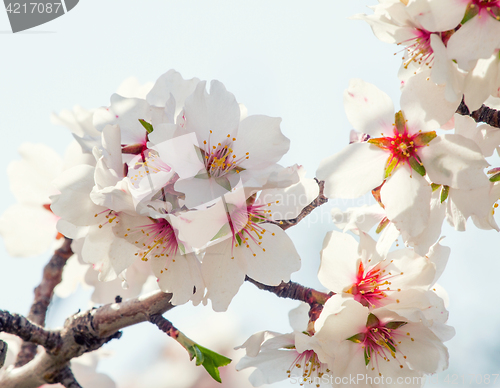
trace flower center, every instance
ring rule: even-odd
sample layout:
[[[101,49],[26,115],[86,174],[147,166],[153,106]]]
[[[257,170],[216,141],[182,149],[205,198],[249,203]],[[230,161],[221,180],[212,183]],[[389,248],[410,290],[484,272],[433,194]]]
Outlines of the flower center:
[[[424,29],[418,28],[414,28],[414,37],[404,41],[397,44],[400,45],[406,45],[407,55],[403,56],[404,63],[404,67],[407,68],[411,62],[419,63],[417,64],[420,65],[423,63],[430,68],[432,67],[431,64],[433,60],[433,51],[430,43],[431,32]]]
[[[397,361],[402,369],[406,356],[398,350],[398,345],[402,342],[397,340],[405,335],[398,329],[407,324],[407,322],[399,321],[391,321],[384,324],[373,314],[369,314],[367,319],[366,330],[347,339],[355,343],[360,343],[364,351],[365,366],[367,366],[372,362],[372,370],[378,369],[379,357],[386,362]],[[411,333],[406,333],[409,337]]]
[[[368,142],[390,152],[390,156],[387,162],[385,176],[386,179],[401,163],[405,163],[423,176],[425,173],[425,169],[418,155],[418,149],[429,144],[429,142],[436,137],[436,131],[425,132],[419,131],[412,135],[408,131],[407,120],[405,120],[403,112],[400,111],[395,114],[395,121],[393,130],[394,136],[390,137],[370,138]]]
[[[179,246],[176,235],[176,232],[166,219],[161,218],[159,219],[152,219],[152,223],[134,228],[128,228],[124,236],[127,240],[131,242],[139,248],[139,252],[135,253],[136,256],[140,256],[142,261],[148,261],[148,256],[152,255],[157,258],[164,257],[175,256],[178,250]]]
[[[307,350],[298,355],[292,364],[287,371],[289,379],[292,375],[292,372],[295,368],[304,370],[301,372],[302,380],[300,383],[301,386],[308,382],[311,384],[316,384],[316,387],[320,387],[320,382],[322,377],[325,373],[329,373],[330,371],[325,363],[320,362],[316,354],[313,350]]]
[[[266,229],[260,225],[271,217],[271,210],[265,209],[272,204],[270,203],[256,205],[252,203],[243,205],[244,206],[236,207],[228,214],[229,223],[233,237],[233,247],[242,246],[244,245],[252,251],[254,256],[257,256],[249,242],[252,242],[265,252],[265,248],[260,247],[263,234],[266,233]],[[276,234],[270,233],[274,236]]]
[[[367,307],[373,308],[381,305],[380,301],[387,297],[387,292],[393,291],[390,288],[391,283],[389,280],[396,276],[386,270],[387,265],[382,262],[379,263],[370,269],[365,268],[361,260],[360,261],[356,277],[356,282],[352,284],[346,292],[352,294],[355,300]]]
[[[203,141],[202,153],[204,157],[204,162],[206,170],[209,176],[215,178],[221,177],[229,173],[234,172],[238,173],[243,169],[237,165],[242,161],[249,158],[249,153],[247,152],[242,158],[235,155],[231,146],[236,139],[229,134],[228,133],[227,138],[223,143],[211,144],[210,135],[208,141]]]
[[[500,21],[500,0],[471,0],[467,8],[463,21],[464,23],[471,19],[471,18],[475,16],[482,17],[485,12],[495,19]]]

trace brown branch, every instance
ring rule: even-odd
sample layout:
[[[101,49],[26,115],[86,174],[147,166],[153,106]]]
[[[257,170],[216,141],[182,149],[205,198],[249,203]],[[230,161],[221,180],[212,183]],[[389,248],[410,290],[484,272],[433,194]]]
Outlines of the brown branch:
[[[179,330],[175,328],[171,322],[164,318],[161,314],[156,314],[158,315],[152,315],[150,318],[150,322],[156,325],[160,330],[164,332],[171,337],[175,339],[179,336]]]
[[[170,302],[172,294],[157,291],[148,295],[128,300],[124,302],[108,304],[101,307],[76,314],[67,319],[63,329],[53,331],[59,334],[61,339],[59,344],[54,347],[43,348],[29,363],[0,375],[0,387],[5,388],[17,387],[34,388],[47,383],[57,382],[57,376],[68,376],[68,372],[63,370],[68,367],[68,363],[71,359],[99,348],[109,341],[121,336],[120,329],[146,321],[150,321],[152,316],[163,314],[174,307]],[[75,381],[68,386],[72,388],[79,387]]]
[[[33,303],[27,316],[28,320],[44,328],[47,309],[52,299],[54,288],[61,282],[63,269],[67,261],[73,253],[71,249],[72,239],[65,238],[63,245],[57,250],[44,268],[42,280],[39,286],[34,289],[35,294]],[[29,342],[24,342],[18,355],[15,365],[17,367],[21,366],[32,360],[36,353],[36,344]]]
[[[331,292],[328,294],[315,290],[316,289],[306,287],[294,282],[290,281],[286,283],[284,282],[277,286],[271,286],[258,282],[246,275],[245,280],[253,284],[260,289],[273,293],[282,298],[287,298],[301,301],[309,304],[310,308],[309,313],[309,322],[307,330],[312,336],[315,332],[314,327],[314,323],[319,317],[327,300],[336,293]]]
[[[319,189],[319,193],[318,197],[313,200],[310,204],[306,206],[296,218],[287,220],[283,220],[275,222],[278,226],[285,230],[297,224],[308,215],[315,209],[320,206],[327,202],[329,200],[324,195],[324,181],[319,181],[315,178],[316,182],[318,183]]]
[[[464,101],[464,99],[462,99],[461,103],[457,109],[456,113],[472,117],[476,122],[483,122],[493,127],[500,128],[500,111],[493,109],[483,105],[477,110],[471,113]]]
[[[59,383],[67,388],[82,388],[82,386],[78,383],[69,366],[67,365],[58,371],[52,376],[47,376],[46,380],[50,383],[55,384]]]
[[[0,340],[0,368],[3,367],[6,359],[8,347],[8,344],[2,340]]]
[[[33,344],[34,346],[41,345],[50,350],[60,346],[61,338],[58,332],[46,330],[42,327],[29,321],[28,319],[18,314],[12,314],[7,311],[0,310],[0,332],[4,332],[16,335],[25,341]]]
[[[245,280],[253,284],[259,288],[275,294],[279,297],[297,300],[307,303],[311,306],[317,304],[324,305],[329,298],[333,295],[333,293],[327,294],[311,288],[308,288],[297,283],[290,281],[286,283],[284,282],[277,286],[270,286],[259,282],[247,276],[246,275]]]

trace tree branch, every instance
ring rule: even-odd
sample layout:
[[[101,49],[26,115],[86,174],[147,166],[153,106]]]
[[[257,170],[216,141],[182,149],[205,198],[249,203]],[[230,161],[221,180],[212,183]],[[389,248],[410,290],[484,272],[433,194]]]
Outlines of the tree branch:
[[[472,117],[476,122],[483,122],[493,127],[500,128],[500,112],[496,110],[483,105],[477,110],[471,113],[464,101],[464,99],[462,99],[461,103],[457,109],[456,113]]]
[[[40,285],[34,289],[34,300],[27,318],[30,321],[44,328],[47,309],[52,299],[54,288],[61,282],[63,269],[67,261],[73,254],[71,247],[72,239],[65,238],[63,245],[57,250],[44,268],[43,275]],[[36,344],[29,342],[24,342],[18,355],[15,365],[17,367],[21,366],[32,360],[36,353]]]
[[[18,314],[12,314],[7,311],[0,310],[0,332],[4,332],[16,335],[25,341],[35,345],[41,345],[50,350],[60,346],[61,339],[59,333],[56,331],[49,331],[31,322],[26,318]]]
[[[0,376],[0,387],[5,388],[21,387],[26,388],[35,388],[47,383],[57,382],[56,377],[61,376],[66,378],[68,374],[64,370],[71,359],[99,348],[107,342],[121,336],[120,329],[146,321],[150,321],[152,316],[164,313],[174,307],[170,302],[172,294],[156,291],[147,295],[122,302],[109,304],[83,312],[78,313],[68,318],[65,323],[64,328],[52,331],[59,334],[61,339],[58,346],[45,348],[37,354],[33,360]],[[68,386],[72,388],[80,387],[75,381]]]
[[[61,369],[54,375],[47,378],[47,380],[54,384],[60,383],[62,385],[67,388],[82,388],[80,384],[78,383],[71,370],[68,365]]]
[[[309,322],[307,330],[312,336],[315,332],[314,327],[314,323],[319,317],[327,300],[336,293],[331,292],[328,294],[321,292],[311,288],[308,288],[297,283],[290,281],[286,283],[284,282],[277,286],[270,286],[256,281],[246,275],[245,280],[253,284],[260,289],[273,293],[282,298],[287,298],[301,301],[309,304],[310,307],[309,312]]]
[[[0,340],[0,368],[3,367],[6,359],[8,347],[8,344],[2,340]]]
[[[277,221],[276,224],[284,230],[285,230],[297,224],[308,215],[316,208],[322,205],[329,200],[324,195],[324,181],[319,181],[315,178],[316,182],[318,183],[319,189],[319,194],[317,198],[313,200],[310,204],[305,207],[297,217],[293,219]]]
[[[253,284],[260,289],[273,293],[282,298],[287,298],[301,301],[307,303],[311,306],[317,304],[324,305],[326,302],[334,293],[327,294],[311,288],[308,288],[297,283],[290,281],[286,283],[284,282],[277,286],[270,286],[259,282],[247,276],[246,275],[245,280]]]
[[[179,334],[179,330],[175,328],[171,322],[166,319],[160,314],[156,315],[154,315],[150,317],[150,322],[156,325],[160,330],[164,332],[171,337],[175,339],[177,338]]]

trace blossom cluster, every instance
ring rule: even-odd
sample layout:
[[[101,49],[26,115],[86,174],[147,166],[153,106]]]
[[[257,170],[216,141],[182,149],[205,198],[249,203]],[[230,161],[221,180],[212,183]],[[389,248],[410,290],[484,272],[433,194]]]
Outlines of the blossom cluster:
[[[441,228],[445,219],[458,231],[464,231],[469,218],[478,228],[500,230],[493,216],[500,196],[500,168],[491,168],[488,159],[500,148],[500,129],[456,113],[460,105],[476,111],[484,102],[491,107],[500,106],[500,2],[496,0],[380,0],[372,15],[355,15],[369,23],[378,39],[405,47],[400,71],[401,97],[398,110],[389,96],[370,83],[355,78],[344,93],[345,112],[352,127],[350,142],[343,150],[322,160],[316,173],[327,198],[355,198],[371,193],[376,204],[357,208],[332,210],[333,223],[343,232],[329,231],[324,241],[318,277],[328,296],[324,301],[310,300],[290,313],[291,334],[264,331],[254,334],[240,348],[247,350],[236,369],[256,368],[249,377],[254,387],[290,378],[304,385],[348,386],[349,376],[362,375],[379,382],[364,385],[382,387],[391,385],[388,379],[411,378],[413,387],[421,387],[424,376],[442,371],[448,367],[448,352],[444,343],[455,334],[448,324],[447,293],[437,284],[450,255],[450,249],[441,245]],[[219,81],[186,80],[172,69],[150,85],[127,84],[111,97],[110,106],[89,111],[79,107],[53,115],[53,121],[70,129],[76,141],[63,160],[46,146],[27,144],[20,149],[23,160],[9,166],[10,185],[19,202],[0,218],[0,230],[12,255],[37,254],[64,237],[72,239],[73,257],[66,264],[63,283],[55,291],[62,296],[70,294],[78,282],[94,287],[94,303],[105,303],[118,294],[130,298],[155,287],[172,294],[173,305],[209,303],[216,312],[226,310],[246,278],[270,286],[279,286],[299,270],[301,261],[294,244],[282,227],[283,221],[295,219],[320,194],[318,182],[309,178],[301,165],[285,167],[277,164],[289,148],[289,140],[282,134],[279,118],[251,114]],[[32,245],[18,244],[18,237],[27,230],[13,221],[20,214],[29,214]],[[394,242],[401,237],[405,247],[394,249]]]
[[[58,174],[52,182],[54,191],[42,212],[56,222],[59,234],[74,239],[73,248],[81,260],[73,260],[73,271],[83,273],[81,263],[89,263],[98,273],[99,280],[107,282],[120,279],[137,292],[152,274],[161,290],[172,293],[172,304],[211,302],[215,311],[224,311],[247,276],[270,285],[277,285],[290,279],[290,274],[300,268],[300,259],[292,242],[280,226],[280,220],[292,219],[319,194],[318,184],[312,179],[305,178],[305,171],[298,165],[285,168],[276,163],[289,148],[289,141],[281,132],[280,119],[259,115],[247,115],[246,110],[220,82],[213,80],[207,93],[206,82],[197,79],[185,80],[173,69],[160,77],[143,99],[112,95],[110,106],[87,112],[79,108],[61,113],[55,120],[71,129],[82,150],[82,162],[64,169],[58,165]],[[95,284],[95,277],[87,270],[86,283]]]

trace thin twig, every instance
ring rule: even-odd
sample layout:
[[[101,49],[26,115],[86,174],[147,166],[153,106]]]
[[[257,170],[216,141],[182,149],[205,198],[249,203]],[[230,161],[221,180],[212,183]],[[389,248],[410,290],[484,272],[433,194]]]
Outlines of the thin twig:
[[[285,230],[297,224],[308,215],[315,209],[320,206],[327,202],[329,200],[324,195],[324,181],[319,181],[315,178],[316,182],[318,183],[319,189],[319,193],[317,197],[310,204],[306,206],[296,218],[287,220],[283,220],[275,222],[279,227]]]
[[[500,128],[500,111],[496,110],[483,105],[477,110],[476,110],[471,113],[464,101],[464,99],[462,99],[461,103],[457,109],[456,113],[472,117],[476,122],[483,122],[493,127]]]
[[[179,334],[179,330],[174,327],[172,323],[165,318],[160,314],[155,314],[150,317],[150,322],[156,325],[160,330],[164,332],[171,337],[175,339],[177,338]]]
[[[266,285],[246,276],[244,280],[253,284],[259,288],[275,294],[279,297],[292,299],[301,301],[309,304],[310,308],[309,311],[309,322],[307,330],[312,336],[314,333],[314,323],[319,317],[327,300],[336,293],[331,292],[328,294],[315,290],[316,289],[306,287],[294,282],[290,281],[286,283],[284,282],[277,286],[272,286]]]
[[[34,300],[27,318],[30,322],[35,323],[42,327],[45,327],[45,320],[48,307],[52,299],[54,288],[61,282],[63,269],[67,261],[73,254],[71,247],[72,239],[65,238],[63,245],[57,250],[44,268],[42,280],[39,286],[35,288],[34,295]],[[36,344],[25,341],[22,345],[15,364],[16,367],[21,366],[32,360],[36,353]]]
[[[59,383],[60,384],[67,388],[82,388],[82,386],[78,383],[69,366],[67,365],[56,372],[53,376],[48,376],[47,379],[48,382],[55,384]]]
[[[277,286],[270,286],[259,282],[247,276],[246,275],[245,280],[253,284],[259,288],[275,294],[279,297],[297,300],[307,303],[311,306],[317,304],[324,305],[329,298],[334,294],[332,293],[328,294],[306,287],[294,282],[290,281],[286,283],[284,282]]]
[[[31,322],[26,318],[18,314],[12,314],[8,311],[0,310],[0,332],[6,332],[17,336],[27,342],[37,345],[41,345],[50,350],[51,350],[60,346],[61,340],[59,332],[47,330],[40,326]]]

